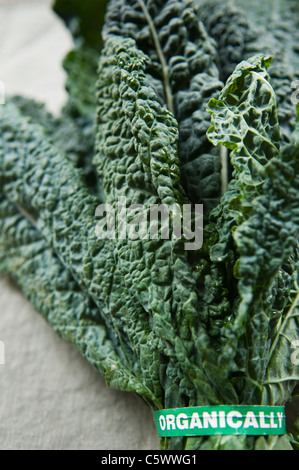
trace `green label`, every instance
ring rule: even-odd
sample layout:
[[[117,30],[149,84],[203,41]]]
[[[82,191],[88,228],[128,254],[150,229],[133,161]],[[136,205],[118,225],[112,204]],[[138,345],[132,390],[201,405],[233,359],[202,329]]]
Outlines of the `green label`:
[[[154,418],[159,436],[163,437],[182,436],[219,435],[281,435],[286,433],[285,418],[285,407],[277,406],[222,405],[218,406],[202,406],[182,408],[168,409],[154,412]]]

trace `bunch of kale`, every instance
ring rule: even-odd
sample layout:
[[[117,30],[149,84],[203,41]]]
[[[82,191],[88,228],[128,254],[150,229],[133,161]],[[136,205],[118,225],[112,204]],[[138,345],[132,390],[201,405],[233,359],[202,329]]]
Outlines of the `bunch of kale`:
[[[299,224],[299,141],[293,85],[299,77],[298,10],[296,2],[291,0],[252,2],[239,1],[232,3],[189,0],[112,0],[108,3],[101,0],[57,0],[54,8],[74,34],[74,48],[65,59],[69,98],[59,118],[52,117],[43,106],[21,97],[13,97],[0,110],[0,174],[1,190],[0,213],[0,272],[10,274],[34,306],[63,338],[72,343],[105,377],[108,386],[136,393],[154,410],[186,406],[228,404],[285,405],[298,395],[299,365],[291,359],[299,333],[298,246]],[[126,197],[127,204],[141,204],[148,212],[152,205],[204,204],[203,247],[196,251],[185,251],[183,240],[170,235],[169,239],[99,238],[96,232],[96,209],[103,201],[116,209],[120,197]],[[221,436],[162,439],[161,447],[171,449],[291,449],[298,446],[298,419],[291,434],[283,436]]]

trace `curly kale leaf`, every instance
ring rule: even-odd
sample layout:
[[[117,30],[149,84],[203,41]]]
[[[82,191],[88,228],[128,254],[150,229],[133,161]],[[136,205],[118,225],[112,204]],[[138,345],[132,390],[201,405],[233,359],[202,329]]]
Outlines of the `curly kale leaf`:
[[[277,98],[279,122],[280,122],[282,139],[283,143],[291,143],[296,121],[295,104],[292,97],[294,89],[292,87],[299,79],[299,54],[298,43],[299,39],[298,28],[299,17],[295,2],[288,0],[284,0],[264,2],[254,2],[254,8],[248,8],[248,2],[238,1],[246,11],[246,13],[257,26],[257,40],[252,43],[246,54],[255,55],[258,51],[273,56],[273,62],[271,70],[271,82],[276,93]]]
[[[94,118],[96,109],[95,88],[97,76],[97,69],[99,57],[99,51],[91,48],[80,46],[70,51],[64,59],[63,64],[67,77],[65,87],[68,94],[68,102],[66,108],[67,111],[70,106],[70,108],[76,110],[77,114],[83,116],[90,116],[90,118]]]
[[[198,0],[199,6],[199,16],[205,25],[210,36],[216,41],[219,57],[219,66],[222,79],[225,81],[232,72],[236,64],[257,54],[269,55],[273,57],[271,72],[271,82],[275,91],[278,107],[278,115],[281,128],[281,134],[282,144],[291,143],[295,125],[295,105],[292,96],[294,91],[293,86],[299,78],[298,22],[299,20],[298,9],[295,2],[287,0],[261,2],[259,1],[249,2],[241,0],[236,0],[234,7],[228,2],[216,0],[209,2]]]
[[[68,103],[62,111],[59,116],[55,116],[48,111],[43,103],[21,96],[13,96],[8,99],[8,102],[13,103],[18,109],[23,116],[30,118],[31,122],[42,126],[45,134],[57,149],[66,154],[69,159],[77,167],[83,169],[86,178],[92,175],[93,170],[92,165],[92,160],[94,153],[94,134],[95,118],[90,114],[81,115]]]
[[[145,0],[111,0],[108,6],[103,34],[105,39],[111,35],[134,39],[137,47],[148,57],[146,72],[149,81],[161,104],[166,106],[175,117],[178,123],[179,133],[178,153],[181,164],[182,182],[189,198],[195,203],[203,202],[208,199],[219,201],[221,190],[221,184],[219,167],[217,163],[220,155],[211,152],[211,145],[206,136],[206,132],[209,126],[209,116],[206,110],[209,99],[217,96],[222,86],[216,64],[216,51],[214,43],[207,34],[203,25],[199,20],[194,2],[187,0],[180,1],[174,0],[161,1]],[[206,194],[202,191],[194,194],[187,174],[191,169],[192,173],[197,172],[198,187],[206,187],[207,183],[213,187],[212,192]],[[209,175],[205,174],[202,181],[201,163],[209,171]],[[202,196],[202,200],[195,200],[198,195]],[[190,162],[189,166],[185,168],[185,164]]]
[[[43,129],[21,117],[11,103],[0,109],[2,135],[0,156],[1,166],[1,184],[7,198],[33,218],[43,237],[72,275],[82,290],[87,291],[99,309],[117,353],[125,365],[152,394],[152,407],[162,407],[164,402],[185,403],[188,396],[195,401],[199,399],[205,403],[215,397],[213,402],[218,402],[217,394],[229,397],[233,392],[227,384],[214,390],[213,368],[209,364],[215,360],[213,349],[206,349],[207,335],[201,329],[195,304],[197,295],[193,292],[196,277],[187,261],[185,252],[174,250],[180,248],[180,241],[172,246],[171,241],[161,241],[161,248],[151,255],[158,258],[150,270],[150,283],[141,282],[134,291],[124,270],[132,269],[132,276],[138,275],[138,259],[144,264],[138,250],[129,251],[130,263],[126,262],[126,251],[112,241],[98,240],[95,231],[95,215],[98,199],[90,195],[72,164],[45,137]],[[126,148],[136,156],[135,143],[140,157],[136,163],[140,165],[144,175],[129,166],[135,163],[128,158],[124,161],[125,180],[121,180],[127,192],[126,173],[130,182],[145,180],[153,192],[153,200],[162,200],[169,203],[179,196],[179,178],[161,178],[160,170],[165,175],[169,168],[176,175],[175,162],[177,158],[176,152],[172,153],[178,129],[167,126],[174,121],[173,116],[154,99],[155,94],[144,81],[143,57],[131,42],[122,46],[117,42],[116,47],[126,47],[120,54],[131,53],[136,72],[135,80],[130,81],[128,75],[124,75],[122,93],[127,93],[126,104],[134,103],[134,94],[130,95],[126,80],[134,87],[141,79],[139,110],[133,129],[134,133],[130,135],[131,123],[124,130],[130,144]],[[153,147],[148,150],[140,124],[145,124],[142,111],[148,108],[153,112],[153,135],[157,131],[157,140],[153,139]],[[159,281],[159,270],[165,268],[165,279],[171,281],[163,287]],[[110,198],[119,186],[112,181],[107,194]],[[111,119],[109,114],[107,125],[119,126],[121,121]],[[133,183],[132,192],[133,198],[142,192]],[[205,354],[202,370],[198,345]],[[119,107],[118,112],[130,113],[129,106]],[[173,264],[168,262],[168,249],[172,249]],[[106,135],[107,150],[114,140]],[[149,252],[148,264],[146,271],[151,267],[152,259]],[[150,313],[155,317],[155,328],[152,327]],[[190,337],[195,337],[198,344],[194,347]],[[170,156],[165,158],[164,143]],[[166,395],[161,397],[161,384]],[[112,72],[107,68],[106,78]],[[114,74],[116,81],[122,75]],[[105,86],[113,88],[108,80]],[[114,173],[117,184],[118,173]],[[174,272],[174,283],[170,277]],[[172,329],[168,330],[168,321]]]
[[[269,65],[269,60],[259,56],[240,64],[228,81],[218,100],[211,100],[209,109],[212,115],[213,124],[208,134],[210,139],[216,144],[222,144],[231,149],[231,162],[234,169],[234,175],[228,191],[214,214],[219,232],[219,242],[211,250],[212,259],[227,263],[227,268],[236,279],[235,286],[240,297],[235,307],[236,317],[228,331],[240,331],[239,335],[245,334],[246,340],[245,355],[242,359],[246,378],[241,379],[243,383],[242,398],[248,403],[252,400],[261,400],[269,356],[271,337],[269,338],[273,304],[267,300],[273,284],[277,285],[277,276],[281,276],[283,266],[289,261],[297,245],[299,233],[298,160],[299,154],[297,144],[289,145],[280,152],[279,131],[275,93],[269,81],[266,69]],[[286,380],[283,370],[281,380]],[[239,362],[242,355],[240,347],[239,354]],[[228,355],[232,351],[228,346]]]
[[[252,42],[256,37],[255,30],[249,22],[244,10],[229,2],[214,0],[208,2],[204,0],[197,0],[198,6],[198,14],[206,29],[211,38],[215,39],[218,55],[217,64],[219,69],[221,80],[225,83],[236,67],[241,61],[247,59],[247,44]]]
[[[148,219],[151,207],[163,204],[169,208],[175,205],[181,209],[183,202],[188,203],[180,187],[179,163],[177,155],[178,132],[176,122],[171,113],[160,104],[145,74],[147,58],[137,47],[133,40],[111,35],[106,41],[100,62],[98,86],[97,153],[94,160],[102,184],[105,190],[105,202],[116,209],[120,198],[125,196],[127,206],[134,204],[142,204]],[[203,400],[203,394],[199,390],[209,391],[209,400],[217,399],[213,389],[214,381],[208,378],[209,361],[215,359],[206,344],[208,340],[204,325],[207,319],[207,309],[200,309],[201,295],[197,286],[199,274],[189,261],[188,251],[184,250],[184,240],[180,238],[176,239],[173,233],[173,220],[171,219],[169,239],[162,239],[161,234],[156,240],[149,237],[150,226],[140,238],[121,237],[117,232],[115,242],[116,258],[127,288],[148,313],[153,330],[160,341],[160,347],[163,355],[170,358],[170,367],[176,367],[176,381],[185,395],[196,401]],[[216,393],[233,393],[228,386]],[[200,349],[205,356],[201,356]]]
[[[76,347],[80,352],[104,377],[108,386],[125,391],[135,392],[146,398],[152,399],[151,395],[119,358],[112,341],[109,338],[109,334],[97,307],[88,294],[81,290],[71,274],[63,265],[42,237],[36,226],[20,212],[18,208],[1,195],[0,202],[0,272],[9,274],[21,288],[24,294],[36,309],[62,338]]]
[[[219,241],[211,250],[212,259],[216,262],[230,261],[235,262],[232,228],[243,221],[243,214],[249,211],[252,203],[264,181],[265,175],[264,167],[268,160],[278,155],[280,147],[280,129],[278,121],[275,93],[269,82],[270,78],[267,69],[271,63],[271,59],[258,56],[238,65],[217,100],[211,100],[208,108],[212,116],[212,125],[208,131],[208,137],[214,145],[223,145],[229,149],[231,162],[234,172],[227,191],[223,197],[220,204],[211,215],[211,220],[216,220],[219,233]]]
[[[271,27],[265,28],[265,17],[255,22],[252,15],[222,2],[201,3],[199,8],[191,0],[110,0],[101,37],[106,2],[66,0],[56,0],[54,10],[64,19],[74,36],[75,48],[65,59],[69,100],[57,120],[36,103],[16,97],[0,109],[0,229],[0,271],[11,274],[35,307],[62,337],[73,344],[105,377],[108,385],[139,394],[152,409],[224,403],[269,404],[283,405],[294,395],[298,381],[298,366],[290,360],[298,332],[299,140],[295,129],[295,115],[289,87],[298,71],[298,52],[290,35],[296,23],[294,2],[277,1],[285,26],[275,17]],[[204,202],[206,215],[201,249],[186,251],[185,220],[170,215],[169,237],[162,237],[162,225],[158,223],[158,237],[153,239],[136,214],[129,214],[129,233],[121,237],[121,225],[115,225],[115,237],[105,238],[96,217],[98,206],[102,202],[116,211],[121,198],[126,198],[126,205],[142,206],[148,216],[153,205],[182,208],[184,204]],[[212,436],[193,438],[173,438],[161,443],[168,449],[290,449],[289,437]],[[226,148],[230,152],[231,180],[226,192]],[[87,167],[97,182],[94,186],[81,169]],[[173,230],[176,221],[185,235],[178,239]],[[275,55],[270,75],[267,70],[271,62],[268,54]],[[296,425],[292,442],[296,447]]]
[[[1,171],[0,176],[1,185],[7,198],[34,220],[43,237],[83,290],[88,292],[101,312],[111,339],[119,356],[127,368],[132,371],[151,392],[158,404],[161,396],[159,377],[159,367],[157,357],[147,317],[144,311],[123,288],[120,274],[115,265],[113,246],[109,241],[99,241],[95,232],[95,211],[100,201],[89,192],[82,181],[81,174],[65,156],[57,150],[45,136],[43,130],[40,126],[29,123],[10,103],[0,108],[0,121],[2,133],[0,152]],[[141,367],[142,363],[147,363],[149,367]]]

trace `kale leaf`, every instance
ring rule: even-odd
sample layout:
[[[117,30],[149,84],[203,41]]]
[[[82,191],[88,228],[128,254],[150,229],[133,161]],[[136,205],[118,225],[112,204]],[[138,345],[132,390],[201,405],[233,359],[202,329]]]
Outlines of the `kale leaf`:
[[[74,36],[74,48],[64,61],[69,98],[59,117],[55,118],[38,103],[15,96],[0,108],[0,234],[0,272],[11,275],[37,310],[63,338],[76,346],[85,358],[103,374],[109,386],[138,394],[152,410],[185,406],[221,404],[286,405],[297,394],[299,379],[297,363],[291,360],[298,337],[299,128],[291,85],[298,76],[298,49],[296,45],[298,14],[295,2],[272,2],[261,12],[258,2],[250,9],[240,0],[236,7],[226,2],[194,0],[112,0],[108,2],[55,0],[54,10],[63,18]],[[101,203],[117,212],[123,197],[129,206],[142,207],[148,217],[152,207],[191,207],[192,223],[199,204],[204,204],[202,243],[192,251],[185,250],[189,231],[185,219],[171,212],[168,236],[163,236],[162,222],[157,223],[157,237],[151,237],[151,227],[130,215],[130,235],[122,236],[122,224],[117,225],[113,238],[106,237],[97,215]],[[290,436],[215,436],[161,439],[162,449],[236,450],[287,449],[298,447],[298,422]],[[274,6],[269,27],[269,5]],[[178,226],[184,236],[176,237]]]

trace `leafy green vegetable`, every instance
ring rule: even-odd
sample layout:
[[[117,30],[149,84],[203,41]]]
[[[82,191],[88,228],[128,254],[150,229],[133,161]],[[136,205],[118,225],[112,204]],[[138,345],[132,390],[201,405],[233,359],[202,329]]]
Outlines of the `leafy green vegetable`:
[[[69,93],[69,99],[71,103],[81,114],[94,113],[96,104],[95,99],[95,88],[98,58],[100,50],[103,44],[101,31],[104,21],[104,17],[108,0],[90,0],[83,2],[79,0],[55,0],[53,7],[54,11],[63,19],[70,30],[74,40],[74,49],[68,53],[64,60],[63,65],[67,73],[67,77],[66,88]]]
[[[247,59],[248,42],[250,45],[256,38],[256,33],[255,29],[249,22],[242,8],[238,7],[235,3],[221,2],[217,0],[213,0],[209,2],[198,0],[199,7],[198,11],[199,17],[204,24],[210,36],[216,41],[216,45],[218,56],[217,60],[221,78],[225,82],[233,72],[235,68],[242,60]]]
[[[102,43],[101,32],[101,25],[103,24],[107,0],[90,0],[83,2],[79,0],[55,0],[53,6],[54,11],[63,19],[71,31],[76,41],[81,42],[85,45],[96,49],[100,47]]]
[[[292,84],[299,79],[298,20],[298,12],[296,14],[297,2],[289,0],[273,0],[248,2],[243,0],[236,0],[233,6],[229,3],[216,0],[209,2],[197,0],[199,6],[199,16],[205,24],[209,33],[216,41],[219,57],[219,62],[222,80],[226,81],[236,65],[240,62],[256,54],[271,55],[273,59],[271,70],[271,82],[274,88],[278,105],[278,113],[281,130],[282,143],[290,143],[295,126],[294,104],[292,100]]]
[[[294,345],[298,340],[299,126],[295,127],[297,108],[285,86],[296,77],[298,50],[288,43],[295,24],[293,3],[279,2],[284,23],[266,30],[258,8],[252,14],[226,3],[167,0],[109,0],[102,30],[105,2],[57,0],[54,7],[74,34],[75,48],[63,62],[68,73],[67,87],[69,99],[59,118],[55,118],[37,103],[16,96],[0,109],[0,226],[0,271],[13,277],[36,308],[61,336],[74,345],[104,375],[109,386],[137,393],[152,410],[186,406],[222,404],[285,405],[295,396],[299,381],[298,365],[292,358]],[[180,217],[179,226],[184,236],[176,237],[174,216],[170,217],[169,237],[162,236],[162,222],[158,222],[158,238],[151,237],[150,227],[138,225],[138,236],[124,236],[121,225],[117,225],[114,238],[106,239],[97,218],[97,207],[103,202],[117,213],[121,198],[126,198],[126,206],[141,205],[149,217],[152,205],[183,208],[187,203],[194,219],[198,203],[204,205],[203,245],[191,251],[185,250],[187,221]],[[160,446],[167,449],[235,450],[289,449],[298,447],[297,423],[291,436],[219,436],[163,439]],[[256,31],[261,31],[260,42],[256,41]]]
[[[246,340],[248,352],[246,359],[246,379],[248,383],[243,391],[246,401],[250,400],[250,394],[262,393],[262,389],[258,392],[256,384],[261,384],[266,371],[270,372],[273,347],[269,350],[269,320],[271,319],[273,306],[268,299],[269,293],[276,276],[281,275],[280,268],[291,258],[298,239],[298,165],[299,147],[292,145],[279,152],[279,131],[274,92],[262,68],[269,65],[269,61],[258,57],[252,61],[244,62],[238,66],[221,93],[219,100],[211,100],[209,107],[214,125],[210,128],[208,135],[215,144],[222,144],[231,149],[231,161],[235,171],[231,183],[231,187],[223,199],[223,206],[216,211],[219,235],[219,243],[211,248],[212,259],[221,262],[227,259],[231,262],[240,296],[237,314],[237,327],[243,326],[246,321]],[[296,309],[298,297],[294,292],[298,292],[293,279],[288,288],[293,290],[293,301],[290,311]],[[291,378],[294,372],[294,368],[291,363],[292,374],[285,374],[284,382]],[[289,317],[288,312],[285,319],[282,313],[282,325],[287,324]],[[293,263],[289,268],[292,273],[298,267]],[[281,394],[280,399],[289,396],[286,392]],[[295,321],[294,334],[297,334]],[[275,346],[279,339],[274,339]]]
[[[197,10],[193,2],[170,0],[163,2],[152,2],[141,0],[113,0],[109,2],[104,29],[104,38],[113,35],[134,39],[138,48],[144,52],[148,57],[146,73],[151,84],[160,100],[174,115],[178,122],[179,130],[179,142],[178,153],[181,163],[181,173],[182,183],[189,198],[194,202],[200,202],[194,196],[188,177],[189,172],[196,174],[197,181],[201,181],[201,177],[209,180],[209,186],[213,187],[213,191],[206,194],[201,192],[202,200],[213,206],[219,201],[220,193],[220,171],[217,163],[219,156],[212,151],[212,147],[206,137],[206,132],[209,126],[209,114],[205,111],[210,98],[216,97],[222,86],[216,64],[216,50],[213,42],[207,34],[203,24],[198,19]],[[201,170],[203,165],[205,169],[205,174]]]
[[[19,210],[2,195],[0,204],[1,218],[1,244],[0,273],[10,273],[25,291],[28,298],[34,306],[45,318],[57,333],[64,339],[74,344],[94,367],[105,376],[106,382],[109,386],[127,391],[143,389],[142,385],[121,361],[112,342],[107,336],[107,331],[98,309],[90,297],[81,290],[69,271],[62,264],[40,235],[34,224],[21,214]]]

